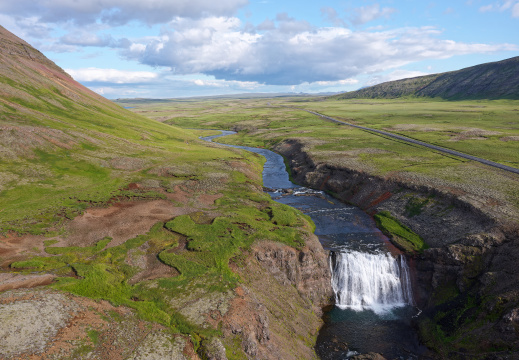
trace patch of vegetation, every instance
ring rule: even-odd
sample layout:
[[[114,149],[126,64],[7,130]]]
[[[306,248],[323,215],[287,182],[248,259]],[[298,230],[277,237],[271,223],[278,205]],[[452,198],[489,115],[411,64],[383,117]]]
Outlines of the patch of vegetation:
[[[248,358],[247,356],[242,349],[241,345],[243,340],[241,336],[236,336],[232,338],[225,338],[223,343],[225,347],[227,359],[232,360],[247,360]]]
[[[412,217],[418,215],[422,213],[424,207],[428,205],[432,199],[432,196],[428,197],[424,199],[413,196],[409,197],[408,201],[405,207],[406,214],[408,217]]]
[[[95,347],[99,342],[100,331],[94,329],[91,329],[87,331],[88,338],[89,337]]]
[[[464,353],[477,354],[481,352],[489,351],[488,344],[479,343],[474,341],[472,331],[483,324],[480,323],[481,311],[481,299],[477,296],[469,293],[465,293],[453,297],[443,303],[438,305],[433,318],[424,317],[419,324],[420,334],[426,345],[444,355],[453,349],[461,350]]]
[[[110,242],[111,238],[105,238],[91,247],[47,247],[45,251],[55,255],[48,257],[36,257],[31,260],[13,263],[10,267],[18,269],[34,269],[56,271],[63,267],[70,267],[78,277],[60,277],[52,286],[58,289],[67,291],[81,296],[85,296],[95,299],[107,299],[115,305],[125,305],[136,309],[142,318],[170,326],[170,316],[155,304],[151,302],[133,302],[133,286],[128,284],[128,280],[138,271],[125,263],[129,250],[137,248],[157,236],[164,237],[163,233],[168,231],[163,228],[163,224],[159,223],[152,228],[148,234],[139,236],[115,247],[105,249],[106,245]]]
[[[243,207],[237,211],[233,211],[227,216],[216,217],[210,224],[198,224],[188,215],[179,216],[165,224],[166,228],[187,237],[186,251],[180,254],[176,253],[173,246],[159,253],[159,258],[165,263],[176,268],[185,277],[196,277],[208,272],[217,272],[231,279],[235,278],[228,266],[230,259],[249,247],[254,241],[265,239],[282,242],[297,248],[304,246],[303,235],[296,229],[307,225],[306,218],[302,217],[299,211],[282,204],[274,204],[262,210],[255,207]]]
[[[403,251],[410,253],[421,252],[428,247],[421,238],[421,237],[404,225],[391,215],[389,211],[382,211],[374,215],[374,217],[378,228],[382,230],[382,232],[388,236],[395,245]]]

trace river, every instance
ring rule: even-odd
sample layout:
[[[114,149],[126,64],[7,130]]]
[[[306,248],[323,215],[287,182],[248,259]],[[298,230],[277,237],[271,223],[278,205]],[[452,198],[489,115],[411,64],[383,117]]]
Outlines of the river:
[[[296,208],[311,217],[317,227],[315,232],[324,248],[330,251],[330,266],[332,273],[332,286],[335,292],[335,306],[324,315],[325,324],[320,331],[315,349],[321,359],[330,360],[346,359],[360,353],[377,352],[389,359],[399,359],[403,360],[418,359],[427,349],[419,343],[417,335],[411,325],[412,318],[418,313],[413,301],[409,269],[405,258],[387,239],[376,226],[372,218],[357,207],[344,204],[322,192],[299,186],[290,182],[283,158],[270,150],[249,147],[221,144],[227,146],[246,150],[263,155],[267,159],[263,171],[263,183],[273,200]],[[207,141],[236,133],[231,131],[222,131],[222,134],[200,138]]]

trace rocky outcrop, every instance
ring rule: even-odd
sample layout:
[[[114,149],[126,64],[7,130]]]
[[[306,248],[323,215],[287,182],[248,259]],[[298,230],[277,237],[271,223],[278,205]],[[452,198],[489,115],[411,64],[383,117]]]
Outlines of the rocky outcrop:
[[[449,190],[432,185],[428,186],[419,181],[413,181],[412,177],[401,179],[397,177],[384,178],[360,171],[332,166],[325,163],[316,163],[305,150],[303,144],[296,140],[286,140],[276,145],[275,150],[290,160],[290,164],[295,181],[309,187],[330,192],[339,199],[345,202],[353,204],[372,214],[383,210],[387,210],[400,221],[412,229],[425,240],[430,247],[439,247],[458,242],[469,234],[478,234],[489,231],[496,226],[496,221],[491,214],[483,212],[479,207],[482,199],[474,198],[469,194],[462,196],[455,196]]]
[[[126,307],[115,307],[104,301],[96,301],[55,291],[29,289],[31,290],[10,290],[0,294],[0,359],[90,359],[118,359],[149,360],[168,359],[191,360],[199,359],[188,336],[176,334],[166,327],[139,319],[133,311]]]
[[[260,242],[254,245],[250,254],[243,265],[235,269],[244,279],[245,285],[236,290],[237,296],[233,301],[228,314],[224,320],[223,331],[225,336],[239,335],[242,340],[242,347],[247,356],[254,359],[318,359],[313,349],[319,329],[322,325],[321,314],[323,305],[329,304],[333,291],[331,287],[330,274],[327,259],[328,255],[322,248],[317,238],[313,234],[309,234],[303,249],[297,250],[286,245],[267,241]]]
[[[314,161],[311,155],[299,140],[286,140],[276,145],[275,150],[289,160],[294,179],[299,183],[312,188],[328,191],[341,200],[358,206],[371,214],[386,210],[423,238],[430,248],[412,258],[410,262],[415,274],[414,284],[416,301],[424,311],[418,322],[424,342],[442,355],[454,359],[473,359],[475,354],[496,354],[500,351],[519,352],[519,329],[516,316],[519,305],[519,275],[516,270],[519,259],[519,234],[518,225],[496,207],[487,206],[489,200],[485,199],[485,194],[472,194],[454,191],[439,184],[425,184],[410,177],[402,178],[395,176],[379,177],[365,172]]]
[[[209,340],[202,342],[202,352],[205,356],[205,360],[227,360],[225,348],[222,343],[220,339],[214,337]]]
[[[300,250],[278,243],[266,241],[255,245],[254,250],[254,255],[261,266],[267,271],[281,284],[295,287],[304,299],[308,300],[315,307],[315,311],[319,314],[322,306],[329,304],[333,293],[331,286],[331,274],[328,263],[328,252],[324,251],[316,236],[309,235],[304,248]]]

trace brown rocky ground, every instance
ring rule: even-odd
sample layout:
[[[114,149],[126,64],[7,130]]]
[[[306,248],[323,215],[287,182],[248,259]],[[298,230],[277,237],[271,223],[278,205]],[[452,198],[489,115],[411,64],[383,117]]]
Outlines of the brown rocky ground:
[[[196,211],[196,208],[183,206],[175,206],[171,201],[165,200],[153,200],[151,201],[126,201],[116,203],[106,208],[91,208],[86,210],[84,214],[73,219],[66,227],[67,236],[60,239],[58,246],[90,246],[107,236],[113,238],[108,246],[111,247],[119,245],[129,239],[133,238],[138,235],[148,232],[154,224],[160,221],[167,221],[177,216],[187,214]]]
[[[97,301],[48,290],[17,290],[0,293],[0,359],[94,359],[142,359],[156,360],[163,359],[199,359],[187,337],[172,333],[162,326],[140,320],[135,315],[132,310],[124,307],[115,307],[104,301]]]

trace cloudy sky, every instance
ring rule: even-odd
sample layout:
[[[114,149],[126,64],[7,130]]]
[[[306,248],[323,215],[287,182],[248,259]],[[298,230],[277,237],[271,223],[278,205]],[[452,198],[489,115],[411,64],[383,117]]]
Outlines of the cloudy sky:
[[[434,1],[392,0],[380,1],[356,0],[141,0],[0,0],[0,24],[40,50],[80,82],[108,98],[150,97],[159,98],[256,92],[324,92],[347,91],[389,80],[447,71],[519,55],[519,0],[486,0]]]

